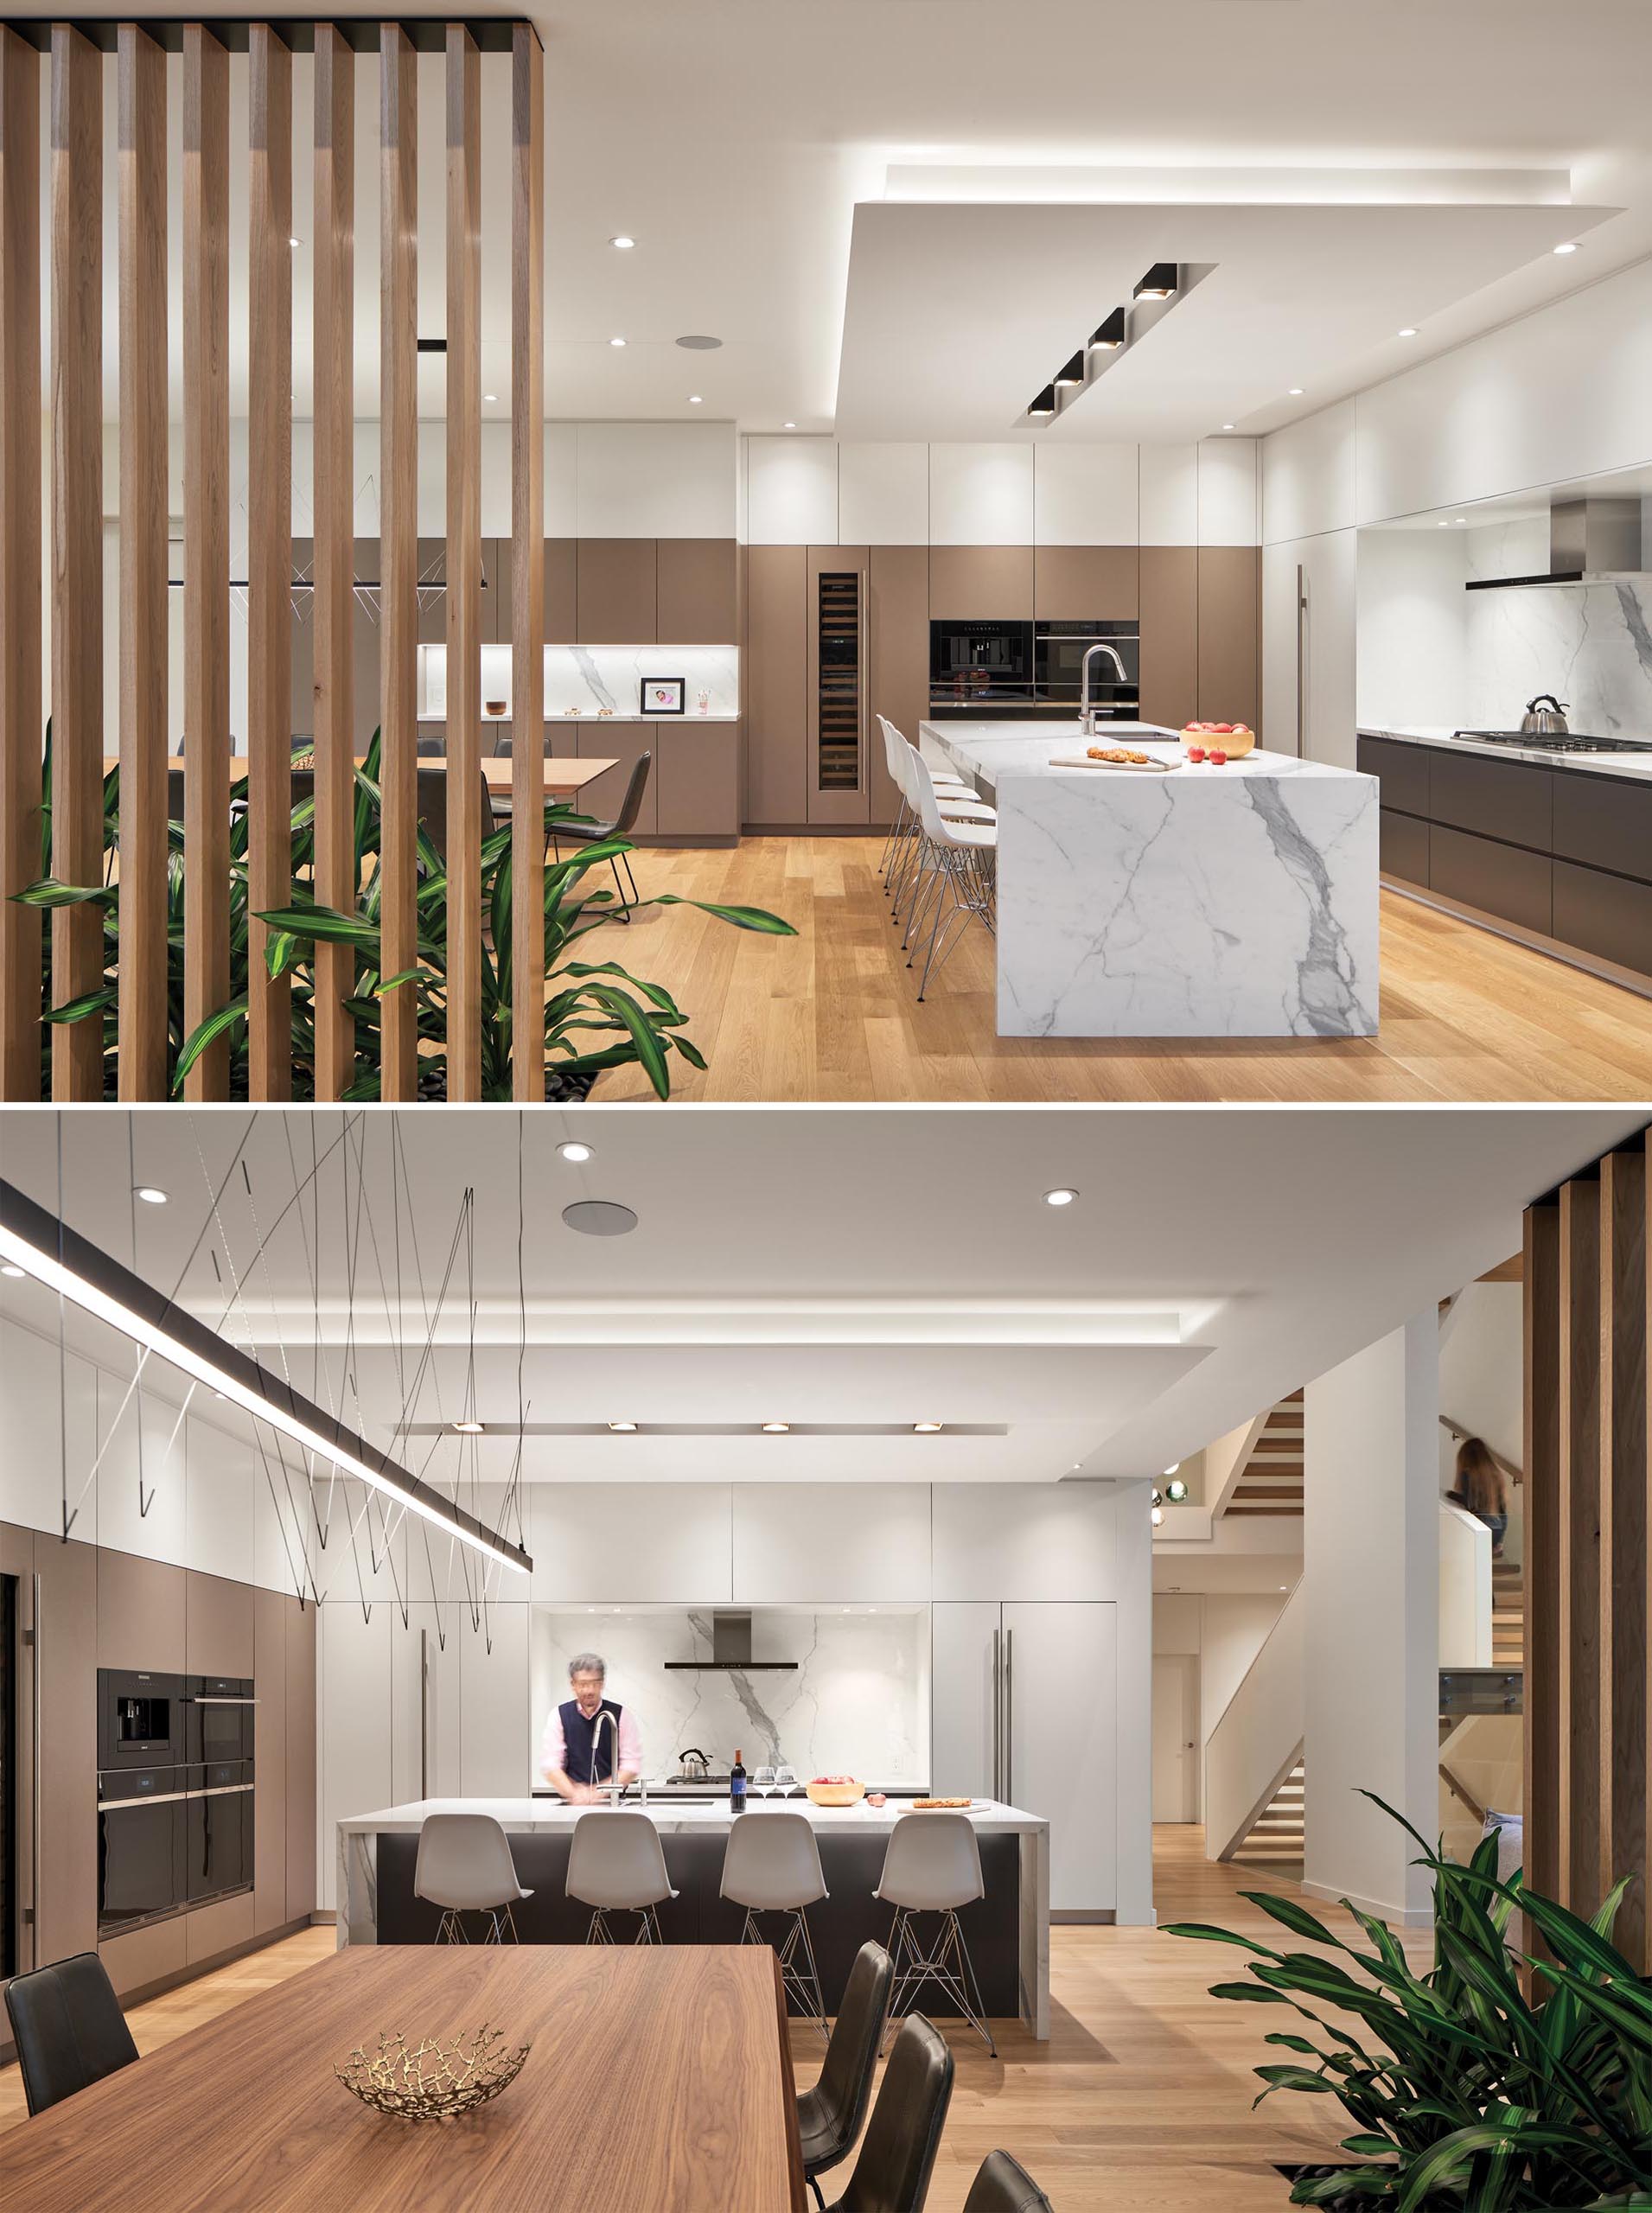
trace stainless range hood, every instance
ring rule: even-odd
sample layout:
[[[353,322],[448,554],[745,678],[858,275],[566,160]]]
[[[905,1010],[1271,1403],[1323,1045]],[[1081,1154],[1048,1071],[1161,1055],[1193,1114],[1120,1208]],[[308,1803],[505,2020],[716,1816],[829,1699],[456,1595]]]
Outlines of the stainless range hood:
[[[1548,571],[1534,574],[1469,580],[1464,588],[1470,591],[1508,589],[1586,585],[1591,584],[1642,580],[1648,573],[1644,567],[1642,501],[1636,496],[1600,496],[1554,502],[1550,511],[1550,563]]]
[[[795,1670],[798,1663],[792,1661],[755,1661],[751,1656],[751,1616],[749,1611],[716,1611],[712,1612],[713,1652],[710,1660],[663,1662],[667,1671],[715,1671]]]

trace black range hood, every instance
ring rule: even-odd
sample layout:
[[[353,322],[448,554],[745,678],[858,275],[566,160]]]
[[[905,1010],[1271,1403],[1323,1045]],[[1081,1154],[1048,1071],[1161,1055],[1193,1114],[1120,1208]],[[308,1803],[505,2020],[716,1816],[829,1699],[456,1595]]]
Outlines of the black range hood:
[[[1594,497],[1554,502],[1550,511],[1550,565],[1545,572],[1470,580],[1464,584],[1468,591],[1557,587],[1643,579],[1649,574],[1643,567],[1642,505],[1638,496]]]
[[[799,1663],[790,1661],[755,1661],[751,1656],[751,1616],[749,1612],[717,1611],[713,1613],[713,1654],[711,1659],[663,1662],[667,1671],[719,1671],[795,1670]]]

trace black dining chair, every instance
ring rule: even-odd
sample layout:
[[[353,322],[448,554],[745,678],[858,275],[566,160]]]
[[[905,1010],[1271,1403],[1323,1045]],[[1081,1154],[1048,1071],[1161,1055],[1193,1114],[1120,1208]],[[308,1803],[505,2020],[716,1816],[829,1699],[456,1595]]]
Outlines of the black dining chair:
[[[551,840],[554,858],[559,860],[561,841],[584,846],[616,838],[628,838],[636,823],[651,767],[652,753],[645,750],[635,762],[620,810],[611,821],[565,822],[558,820],[552,827]],[[627,856],[617,856],[610,862],[622,907],[622,921],[630,922],[630,908],[640,897]],[[621,877],[621,864],[624,864],[624,882]]]
[[[978,2172],[964,2206],[964,2213],[1055,2213],[1050,2199],[1014,2158],[999,2148],[990,2152]]]
[[[818,2081],[797,2099],[802,2158],[806,2175],[818,2206],[825,2204],[817,2178],[847,2159],[860,2134],[870,2101],[893,1981],[893,1961],[882,1946],[870,1940],[860,1948],[849,1974]]]
[[[445,863],[447,856],[447,786],[450,769],[417,769],[417,807],[418,821],[425,827],[438,854]],[[485,775],[478,771],[481,786],[481,837],[485,840],[496,828],[496,820]]]
[[[5,2001],[17,2051],[29,2113],[37,2114],[138,2058],[137,2051],[106,1970],[95,1951],[75,1955],[13,1979],[6,1987]]]
[[[835,2202],[836,2213],[922,2213],[953,2088],[955,2062],[945,2041],[927,2018],[915,2013],[906,2018],[896,2040],[847,2189]]]

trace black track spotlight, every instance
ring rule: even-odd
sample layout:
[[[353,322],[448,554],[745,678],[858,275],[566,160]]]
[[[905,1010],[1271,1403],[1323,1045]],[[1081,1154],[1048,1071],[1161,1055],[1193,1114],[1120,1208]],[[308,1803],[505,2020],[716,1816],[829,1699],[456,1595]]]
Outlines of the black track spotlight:
[[[1133,297],[1137,300],[1163,300],[1172,297],[1177,289],[1177,267],[1172,264],[1157,264],[1152,266],[1133,289]]]
[[[1054,384],[1045,386],[1026,410],[1030,418],[1039,419],[1053,417],[1056,411],[1056,399]]]
[[[1098,327],[1088,342],[1091,351],[1111,351],[1123,348],[1126,340],[1126,313],[1123,308],[1116,308]]]

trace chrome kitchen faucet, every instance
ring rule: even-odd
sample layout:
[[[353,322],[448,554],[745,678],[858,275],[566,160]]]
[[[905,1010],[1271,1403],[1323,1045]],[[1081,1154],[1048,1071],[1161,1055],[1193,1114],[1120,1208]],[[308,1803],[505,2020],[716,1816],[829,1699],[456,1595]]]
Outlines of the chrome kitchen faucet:
[[[1088,737],[1095,736],[1098,709],[1090,703],[1091,663],[1097,654],[1106,654],[1113,660],[1119,685],[1127,685],[1129,679],[1121,655],[1113,645],[1098,640],[1088,646],[1083,654],[1081,664],[1080,717],[1082,734]]]

